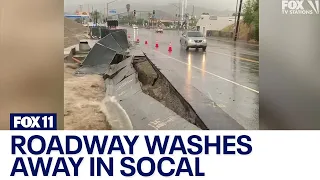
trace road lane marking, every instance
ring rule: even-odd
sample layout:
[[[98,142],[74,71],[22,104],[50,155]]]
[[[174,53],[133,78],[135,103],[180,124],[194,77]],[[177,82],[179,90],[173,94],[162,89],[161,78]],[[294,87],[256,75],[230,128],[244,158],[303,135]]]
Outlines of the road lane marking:
[[[259,51],[246,48],[237,46],[235,47],[231,47],[228,45],[225,46],[223,45],[208,44],[208,47],[212,47],[214,49],[218,49],[229,50],[233,51],[238,50],[242,50],[240,51],[244,50],[250,52],[250,53],[259,54]],[[257,56],[259,55],[254,55]]]
[[[214,101],[213,100],[213,99],[210,93],[208,92],[207,92],[209,96],[210,100]]]
[[[259,61],[253,60],[246,58],[236,56],[230,55],[227,54],[214,51],[206,50],[208,52],[214,53],[227,56],[231,57],[245,61],[257,63],[259,63]]]
[[[207,37],[208,40],[217,41],[230,43],[243,44],[250,46],[255,46],[259,47],[259,44],[248,43],[244,42],[239,42],[238,40],[238,42],[227,40],[219,39],[209,38]]]
[[[238,83],[225,78],[215,74],[202,69],[192,65],[190,65],[194,68],[207,73],[211,75],[226,81],[241,87],[251,91],[259,94],[259,91],[256,90],[246,86],[242,85]],[[169,58],[181,63],[186,65],[188,66],[189,64],[185,62],[179,60],[173,57],[167,55],[163,53],[153,49],[153,51],[161,54],[168,57]]]
[[[212,105],[215,109],[217,107],[221,108],[225,108],[226,106],[222,104],[217,104],[213,103]]]

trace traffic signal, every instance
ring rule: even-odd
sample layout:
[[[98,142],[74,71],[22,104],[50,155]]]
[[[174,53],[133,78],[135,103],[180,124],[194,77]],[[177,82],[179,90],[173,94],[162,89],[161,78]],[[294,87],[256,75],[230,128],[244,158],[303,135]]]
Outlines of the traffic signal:
[[[136,10],[134,10],[134,16],[136,16]]]
[[[153,10],[153,15],[155,15],[155,10]]]

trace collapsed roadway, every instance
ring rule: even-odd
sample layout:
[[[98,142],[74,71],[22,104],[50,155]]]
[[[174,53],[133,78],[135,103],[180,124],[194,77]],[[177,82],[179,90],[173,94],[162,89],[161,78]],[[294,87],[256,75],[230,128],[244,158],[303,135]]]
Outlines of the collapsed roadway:
[[[196,129],[211,130],[238,130],[245,129],[219,108],[211,108],[216,103],[204,96],[194,88],[191,87],[194,99],[188,98],[181,88],[177,79],[173,81],[174,76],[167,71],[161,71],[161,68],[156,67],[162,65],[154,64],[153,60],[158,57],[152,56],[147,50],[140,48],[139,44],[130,44],[128,40],[126,31],[121,29],[114,30],[109,30],[107,35],[90,47],[87,42],[81,42],[79,46],[79,52],[71,50],[67,60],[72,61],[76,57],[81,60],[81,65],[76,72],[77,76],[88,74],[99,74],[105,81],[106,92],[105,97],[102,103],[102,108],[108,119],[109,123],[113,129],[123,130],[127,129],[142,130],[198,130]]]

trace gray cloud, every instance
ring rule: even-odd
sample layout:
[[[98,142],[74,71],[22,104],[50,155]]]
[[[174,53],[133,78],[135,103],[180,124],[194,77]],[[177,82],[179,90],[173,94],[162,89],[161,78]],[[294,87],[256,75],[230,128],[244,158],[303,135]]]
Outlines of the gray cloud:
[[[222,11],[223,10],[231,10],[231,11],[235,10],[235,8],[237,0],[188,0],[188,5],[194,5],[198,7],[200,7]],[[131,4],[138,7],[132,7],[138,9],[139,4],[144,6],[157,7],[155,6],[167,5],[171,3],[177,3],[180,1],[178,0],[157,0],[159,1],[153,0],[117,0],[119,1],[113,3],[109,5],[113,7],[114,8],[121,8],[127,4]],[[77,8],[79,8],[79,5],[83,5],[83,9],[88,9],[88,4],[93,5],[94,9],[98,9],[102,10],[103,9],[103,5],[104,3],[112,1],[113,0],[66,0],[64,1],[65,7],[65,11],[73,11]]]

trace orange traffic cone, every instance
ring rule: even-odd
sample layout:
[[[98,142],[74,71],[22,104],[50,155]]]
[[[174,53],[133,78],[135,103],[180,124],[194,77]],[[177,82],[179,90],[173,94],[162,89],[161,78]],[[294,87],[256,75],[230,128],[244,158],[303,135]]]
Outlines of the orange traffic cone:
[[[159,46],[158,41],[156,41],[155,47],[158,48]]]
[[[145,44],[146,46],[148,43],[146,39]]]
[[[130,38],[130,34],[128,34],[128,38]]]
[[[170,42],[168,50],[170,52],[172,52],[172,47],[171,42]]]

